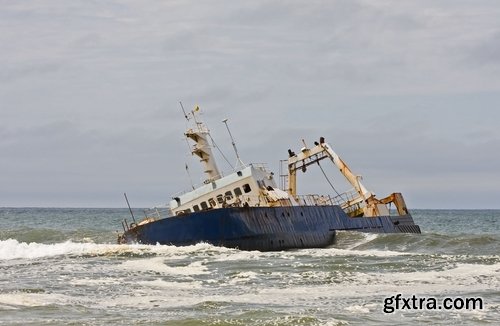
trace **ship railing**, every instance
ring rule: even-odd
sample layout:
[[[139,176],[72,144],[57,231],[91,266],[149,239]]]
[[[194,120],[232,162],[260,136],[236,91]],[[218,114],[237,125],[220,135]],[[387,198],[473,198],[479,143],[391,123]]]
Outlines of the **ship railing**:
[[[153,219],[159,219],[171,216],[172,214],[170,208],[166,206],[157,206],[159,207],[155,207],[149,208],[144,210],[144,214],[146,219],[152,218]]]
[[[229,204],[228,206],[244,206],[257,207],[261,206],[272,207],[280,206],[278,207],[301,206],[318,206],[339,205],[334,200],[334,198],[328,195],[309,194],[307,195],[300,195],[295,198],[284,198],[276,200],[271,200],[264,195],[258,196],[254,196],[242,195],[235,201]]]
[[[360,199],[359,195],[355,189],[333,196],[328,195],[310,194],[297,196],[300,205],[307,206],[315,206],[336,205],[340,206],[344,209],[348,209],[352,206],[353,207],[359,208]]]
[[[248,165],[253,167],[253,168],[261,170],[266,172],[267,170],[268,172],[268,168],[266,163],[251,163]]]
[[[333,202],[337,205],[345,207],[351,206],[348,204],[359,199],[360,195],[359,194],[354,188],[350,190],[336,196],[333,198]]]
[[[333,198],[334,205],[339,205],[348,215],[350,214],[357,215],[364,205],[364,202],[357,191],[354,188],[348,191],[338,195]]]
[[[239,196],[232,201],[228,202],[228,206],[249,206],[253,207],[264,206],[283,206],[281,207],[290,206],[325,206],[336,205],[340,206],[345,210],[356,210],[360,208],[359,194],[354,190],[335,196],[314,194],[300,195],[296,196],[295,199],[289,198],[287,199],[271,200],[264,195],[257,196],[243,195]]]
[[[312,194],[308,194],[306,195],[301,195],[297,196],[298,201],[300,206],[320,206],[333,205],[333,202],[331,196],[327,195]]]
[[[264,194],[256,195],[248,195],[244,194],[229,198],[225,198],[223,202],[217,201],[214,207],[208,209],[216,209],[230,207],[279,207],[302,206],[328,206],[337,205],[347,212],[355,211],[359,209],[361,204],[359,200],[359,196],[356,191],[351,191],[335,196],[314,194],[300,195],[294,198],[290,197],[288,198],[272,199]],[[172,211],[167,207],[154,207],[145,211],[146,218],[160,219],[166,217],[173,216]]]
[[[286,198],[276,200],[272,200],[263,194],[258,196],[254,195],[239,195],[232,200],[227,202],[226,207],[274,207],[278,206],[282,207],[295,206],[298,204],[292,202],[292,199]]]

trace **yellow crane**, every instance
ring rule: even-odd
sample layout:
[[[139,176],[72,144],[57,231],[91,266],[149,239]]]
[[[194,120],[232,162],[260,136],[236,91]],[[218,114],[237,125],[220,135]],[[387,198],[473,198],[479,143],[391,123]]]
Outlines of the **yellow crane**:
[[[323,159],[328,158],[334,163],[341,173],[355,189],[355,196],[345,200],[341,205],[344,210],[351,216],[363,216],[367,217],[386,216],[391,215],[387,205],[394,203],[399,215],[404,215],[409,213],[401,193],[394,193],[382,199],[377,199],[374,193],[368,190],[361,182],[361,176],[354,174],[348,166],[324,139],[322,136],[319,142],[315,142],[315,146],[309,149],[303,139],[304,147],[297,154],[289,149],[288,168],[288,187],[287,192],[296,199],[299,200],[297,193],[297,170],[305,172],[308,166],[317,163]]]

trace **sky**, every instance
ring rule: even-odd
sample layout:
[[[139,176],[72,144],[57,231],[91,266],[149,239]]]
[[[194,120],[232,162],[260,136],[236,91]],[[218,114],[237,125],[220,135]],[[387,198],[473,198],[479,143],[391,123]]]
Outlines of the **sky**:
[[[393,192],[402,192],[410,208],[476,209],[500,208],[500,1],[469,0],[367,1],[362,0],[300,1],[176,1],[0,0],[0,207],[25,206],[60,207],[127,207],[122,195],[126,191],[133,207],[149,207],[168,202],[175,193],[191,188],[185,164],[195,185],[203,180],[201,165],[192,157],[183,135],[187,126],[178,101],[188,110],[199,104],[212,136],[231,163],[236,161],[223,121],[226,117],[243,162],[265,162],[278,176],[280,159],[287,159],[287,149],[297,150],[323,136],[356,174],[362,175],[366,187],[382,197]],[[299,193],[333,193],[318,169],[299,176]],[[322,163],[334,183],[343,182],[329,163]],[[219,155],[219,169],[229,171],[230,167]]]

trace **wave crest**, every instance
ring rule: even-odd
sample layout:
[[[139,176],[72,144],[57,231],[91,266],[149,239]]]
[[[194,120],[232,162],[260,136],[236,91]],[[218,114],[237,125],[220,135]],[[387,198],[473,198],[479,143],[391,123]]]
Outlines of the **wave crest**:
[[[25,242],[20,242],[15,239],[0,240],[0,260],[33,259],[61,256],[103,256],[107,255],[124,256],[134,256],[155,255],[176,256],[202,252],[219,251],[219,248],[206,243],[200,243],[192,246],[180,247],[160,245],[145,245],[135,244],[129,245],[107,244],[98,244],[89,242],[85,243],[81,242],[74,242],[70,240],[60,243],[46,244],[34,242],[29,243]],[[222,248],[220,250],[225,251],[231,249]]]

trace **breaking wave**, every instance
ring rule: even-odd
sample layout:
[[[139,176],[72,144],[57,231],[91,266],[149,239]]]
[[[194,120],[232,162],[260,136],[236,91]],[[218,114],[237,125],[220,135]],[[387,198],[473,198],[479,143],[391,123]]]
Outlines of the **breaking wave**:
[[[49,244],[32,242],[28,243],[19,241],[15,239],[0,240],[0,260],[27,259],[33,259],[60,256],[99,256],[112,255],[121,256],[174,255],[178,256],[188,254],[195,252],[216,251],[226,251],[231,249],[216,247],[206,243],[200,243],[192,246],[180,247],[160,245],[147,245],[133,244],[129,245],[109,244],[85,243],[69,241],[58,243]]]

